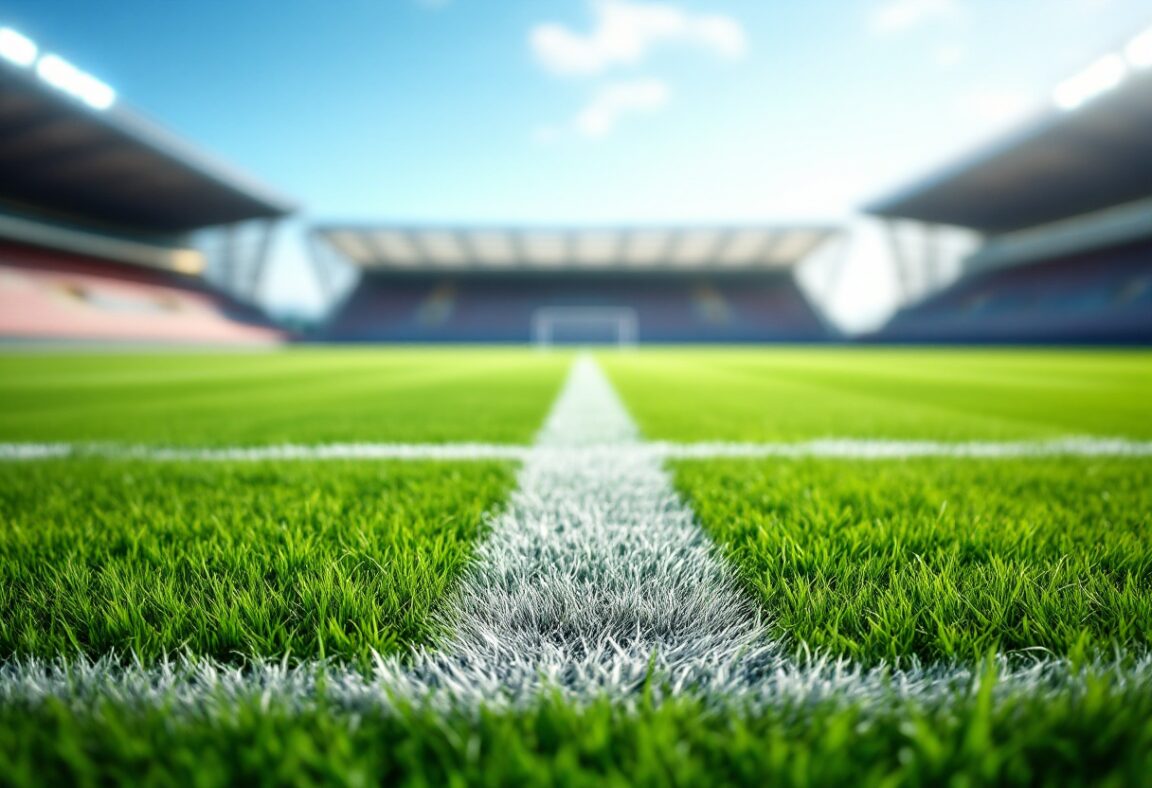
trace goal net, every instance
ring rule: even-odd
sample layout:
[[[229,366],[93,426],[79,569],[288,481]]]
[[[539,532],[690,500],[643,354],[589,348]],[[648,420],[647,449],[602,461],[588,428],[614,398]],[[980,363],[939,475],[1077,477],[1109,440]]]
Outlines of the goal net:
[[[555,345],[602,345],[613,344],[623,348],[635,345],[637,338],[637,317],[634,309],[621,307],[543,307],[535,311],[532,320],[532,341],[539,347],[549,347]]]

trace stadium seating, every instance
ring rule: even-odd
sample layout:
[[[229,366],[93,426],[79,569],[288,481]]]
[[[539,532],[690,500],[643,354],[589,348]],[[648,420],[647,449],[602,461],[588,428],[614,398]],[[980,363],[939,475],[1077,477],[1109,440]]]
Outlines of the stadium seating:
[[[523,273],[518,276],[490,274],[460,276],[366,275],[322,331],[321,338],[329,341],[531,342],[533,316],[544,307],[610,307],[634,310],[640,342],[715,342],[818,341],[830,338],[828,331],[789,275],[615,275],[557,272],[553,274]]]
[[[10,340],[58,340],[240,344],[278,342],[286,337],[257,310],[233,300],[194,277],[0,241],[0,337]]]
[[[870,338],[881,341],[918,342],[1120,343],[1146,343],[1152,341],[1152,242],[1146,241],[1117,248],[974,274],[960,280],[953,286],[897,313],[883,329]]]

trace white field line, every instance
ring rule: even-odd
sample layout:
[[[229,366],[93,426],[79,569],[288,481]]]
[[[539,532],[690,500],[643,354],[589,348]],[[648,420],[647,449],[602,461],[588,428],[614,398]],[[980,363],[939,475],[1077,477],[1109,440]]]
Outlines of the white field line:
[[[476,561],[439,615],[449,636],[435,651],[423,651],[405,665],[380,664],[380,672],[393,671],[393,685],[411,695],[423,695],[431,687],[450,687],[454,696],[481,701],[501,694],[530,695],[546,683],[582,693],[597,687],[615,689],[641,681],[652,667],[676,684],[725,679],[744,654],[774,655],[756,606],[741,589],[675,492],[658,455],[628,450],[637,445],[636,428],[594,361],[579,358],[537,441],[542,451],[528,457],[519,473],[519,486],[478,551]],[[595,447],[595,461],[589,461],[588,447]]]
[[[729,443],[717,442],[684,444],[662,443],[653,444],[653,450],[668,459],[769,458],[791,459],[816,458],[859,460],[906,459],[930,457],[1000,459],[1040,457],[1152,457],[1152,441],[1135,441],[1119,438],[1073,436],[1048,440],[1001,442],[982,441],[954,442],[835,438],[822,439],[798,443]]]
[[[274,697],[299,706],[314,702],[317,682],[323,680],[325,699],[356,708],[416,702],[457,709],[526,704],[559,694],[578,702],[604,694],[627,706],[648,691],[654,698],[690,694],[717,705],[770,704],[827,700],[882,708],[899,699],[940,702],[976,691],[981,671],[967,665],[865,669],[850,663],[819,658],[796,660],[772,636],[755,603],[742,589],[677,496],[661,463],[667,454],[638,444],[635,427],[603,375],[589,358],[575,363],[567,384],[539,436],[537,449],[525,455],[517,491],[493,522],[491,536],[478,547],[476,560],[437,615],[445,635],[435,647],[398,658],[380,658],[368,675],[343,666],[315,663],[293,668],[263,661],[238,670],[200,659],[154,667],[115,668],[111,662],[19,660],[0,665],[0,703],[54,696],[76,704],[109,697],[226,713],[229,699]],[[1101,674],[1119,688],[1152,683],[1152,663],[1144,657],[1128,668],[1100,664],[1079,672],[1063,661],[1041,658],[1022,664],[1000,659],[999,697],[1042,691],[1079,691]]]
[[[607,698],[626,711],[645,703],[660,704],[672,698],[697,698],[708,707],[749,714],[761,708],[810,707],[819,704],[851,706],[866,714],[883,713],[904,702],[929,707],[953,703],[978,694],[985,676],[980,665],[864,669],[844,661],[813,659],[802,661],[747,659],[745,665],[699,663],[699,673],[674,679],[657,668],[650,671],[631,661],[619,663],[620,670],[581,683],[568,676],[539,676],[521,685],[459,685],[474,678],[464,665],[439,686],[402,672],[395,660],[381,660],[375,670],[365,672],[339,664],[315,662],[292,666],[277,660],[255,661],[242,667],[201,659],[180,658],[151,667],[125,666],[107,656],[99,660],[76,658],[49,661],[29,659],[0,663],[0,704],[23,705],[56,698],[75,710],[98,714],[103,704],[162,706],[167,712],[232,719],[238,700],[303,709],[325,705],[358,713],[417,707],[472,714],[481,709],[529,708],[545,699],[559,698],[576,705]],[[1000,658],[995,661],[993,700],[1008,705],[1041,697],[1124,696],[1130,692],[1147,693],[1152,686],[1152,658],[1142,657],[1132,663],[1098,663],[1074,666],[1063,660],[1039,659],[1027,663]]]
[[[100,443],[0,443],[0,461],[25,461],[79,457],[157,461],[215,462],[412,460],[419,461],[477,461],[500,460],[521,461],[536,457],[561,455],[584,462],[597,462],[603,457],[624,453],[659,459],[708,459],[737,458],[878,460],[927,458],[996,459],[1054,457],[1152,457],[1152,441],[1137,441],[1121,438],[1073,436],[1046,440],[1001,442],[987,441],[950,442],[841,438],[830,438],[791,443],[711,442],[687,443],[661,442],[618,444],[592,441],[581,445],[548,445],[524,446],[508,444],[465,443],[430,444],[372,443],[297,444],[221,447],[173,447]]]
[[[310,445],[298,444],[222,447],[175,447],[97,443],[0,443],[0,460],[17,461],[74,457],[158,461],[219,462],[363,460],[419,460],[444,461],[521,460],[531,451],[531,447],[503,444],[466,443],[431,444],[343,443]]]

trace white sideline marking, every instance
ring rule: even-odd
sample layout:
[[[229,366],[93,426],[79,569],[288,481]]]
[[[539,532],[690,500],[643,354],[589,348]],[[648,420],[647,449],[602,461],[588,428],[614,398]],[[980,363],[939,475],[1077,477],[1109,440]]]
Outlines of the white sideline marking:
[[[560,697],[577,705],[604,697],[628,711],[643,702],[661,703],[671,697],[699,698],[709,707],[739,714],[789,704],[802,709],[820,703],[851,705],[865,713],[891,710],[896,703],[944,704],[974,695],[981,688],[981,666],[955,666],[863,669],[846,661],[766,662],[760,670],[731,670],[724,663],[697,665],[700,672],[673,683],[658,671],[651,673],[630,662],[625,670],[601,675],[594,683],[581,683],[566,677],[537,677],[533,685],[514,687],[485,683],[463,687],[454,681],[472,678],[463,670],[438,687],[400,680],[392,659],[366,673],[337,663],[315,662],[291,666],[282,661],[262,660],[240,667],[202,658],[180,659],[151,667],[125,666],[108,657],[93,661],[82,657],[49,661],[30,659],[0,663],[0,704],[23,705],[55,697],[74,709],[98,713],[103,703],[162,707],[172,713],[231,719],[237,702],[280,703],[299,710],[316,707],[320,701],[357,714],[375,710],[385,712],[417,702],[442,711],[474,712],[480,704],[491,709],[526,707],[545,698]],[[1116,696],[1152,686],[1152,658],[1142,656],[1132,664],[1102,663],[1074,666],[1064,660],[1042,659],[1014,665],[1002,657],[995,660],[996,683],[992,697],[997,704],[1011,704],[1038,696],[1106,691]]]
[[[798,443],[729,443],[717,442],[686,444],[658,443],[652,449],[668,459],[765,458],[797,459],[802,458],[830,458],[860,460],[925,458],[1014,458],[1071,456],[1094,457],[1152,457],[1152,441],[1133,441],[1125,439],[1075,436],[1049,440],[1002,442],[981,441],[953,442],[864,439],[821,439]]]
[[[464,443],[428,444],[346,443],[310,445],[295,444],[225,447],[173,447],[100,443],[0,443],[0,460],[18,461],[70,457],[91,457],[107,459],[133,459],[155,461],[219,462],[327,460],[416,460],[451,461],[519,460],[530,452],[530,447],[502,444]]]
[[[321,682],[325,699],[355,709],[388,707],[414,701],[446,709],[527,704],[557,694],[579,702],[605,694],[628,708],[646,692],[657,702],[669,695],[692,695],[719,706],[831,701],[886,709],[897,699],[940,703],[978,690],[979,667],[953,665],[864,668],[844,660],[794,659],[771,635],[755,603],[742,589],[675,493],[661,462],[668,457],[759,456],[826,456],[796,452],[823,450],[833,457],[866,445],[937,447],[951,444],[817,441],[779,455],[782,444],[655,445],[638,443],[635,427],[606,379],[589,358],[579,358],[532,451],[520,450],[519,484],[470,568],[436,617],[446,633],[435,650],[423,649],[405,657],[378,658],[370,675],[335,663],[310,663],[295,667],[259,660],[241,669],[198,658],[150,667],[117,667],[112,659],[0,662],[0,703],[59,697],[79,706],[107,699],[168,704],[169,708],[228,714],[228,703],[238,699],[280,700],[301,707],[315,702]],[[1077,667],[1065,661],[1041,658],[1022,664],[999,658],[996,697],[1004,701],[1017,692],[1077,692],[1103,675],[1120,688],[1152,683],[1152,657],[1144,656],[1125,667],[1119,663]],[[970,456],[1006,456],[974,453],[973,447],[1007,444],[966,444]],[[1100,442],[1114,450],[1143,444]],[[1085,443],[1056,442],[1065,449]]]
[[[999,442],[985,441],[951,442],[844,438],[831,438],[792,443],[701,442],[697,443],[654,442],[621,444],[592,441],[583,445],[558,445],[538,444],[534,447],[506,444],[464,443],[428,444],[350,443],[308,445],[300,444],[236,447],[172,447],[99,443],[0,443],[0,461],[26,461],[72,457],[200,462],[377,460],[451,461],[520,460],[561,454],[585,462],[595,462],[606,456],[616,456],[622,453],[665,459],[773,458],[784,459],[818,458],[856,460],[911,459],[915,458],[1000,459],[1043,457],[1152,457],[1152,441],[1136,441],[1120,438],[1074,436],[1048,440]]]
[[[72,444],[62,443],[6,443],[0,445],[0,459],[21,461],[26,460],[35,460],[66,457],[74,454],[74,448]]]

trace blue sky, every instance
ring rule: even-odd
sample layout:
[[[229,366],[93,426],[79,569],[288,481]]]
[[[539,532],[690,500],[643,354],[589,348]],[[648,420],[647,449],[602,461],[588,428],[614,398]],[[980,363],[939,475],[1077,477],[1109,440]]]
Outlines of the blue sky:
[[[3,0],[0,23],[17,29],[116,87],[124,101],[300,201],[303,221],[344,219],[425,222],[586,223],[847,220],[860,203],[1006,128],[1046,103],[1054,84],[1152,23],[1147,0],[667,0],[114,0]],[[890,276],[878,250],[857,252],[831,307],[850,324],[873,320],[893,299]],[[317,301],[293,232],[282,240],[267,297],[279,304],[311,305]]]

